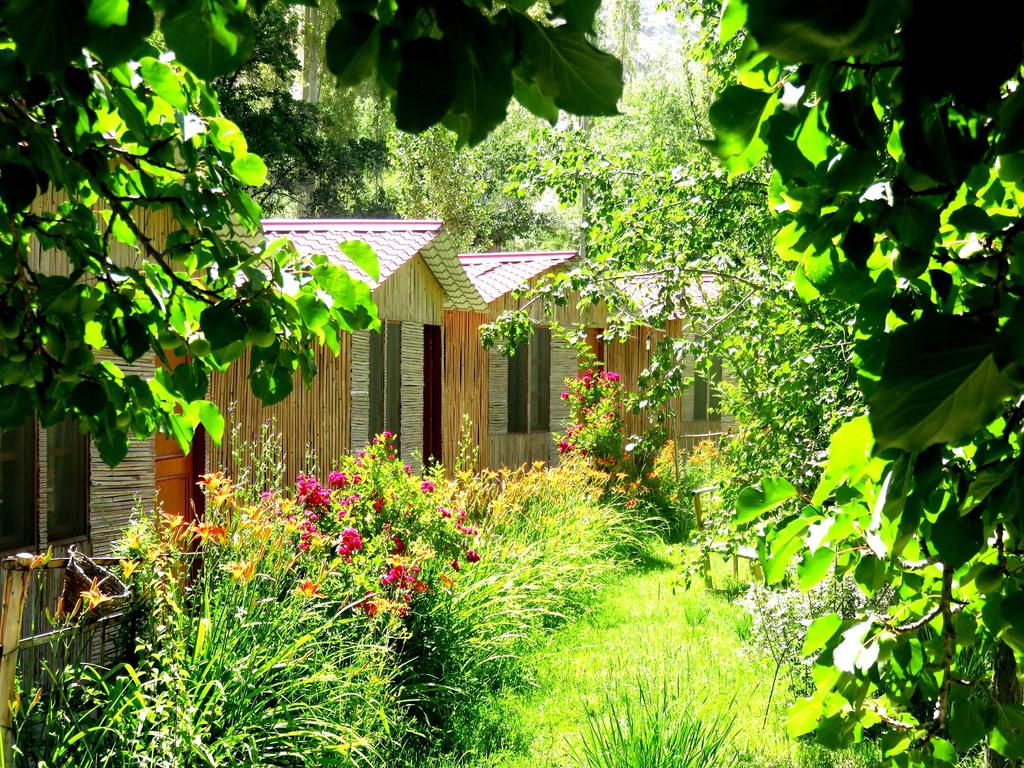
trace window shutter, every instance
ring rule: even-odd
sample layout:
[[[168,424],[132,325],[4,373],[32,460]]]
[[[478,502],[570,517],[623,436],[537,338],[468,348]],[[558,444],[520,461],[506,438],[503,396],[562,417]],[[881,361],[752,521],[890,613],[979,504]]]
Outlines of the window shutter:
[[[83,537],[88,533],[89,462],[88,439],[80,430],[77,420],[67,419],[58,425],[48,428],[46,445],[48,486],[47,493],[47,537],[50,542]]]
[[[693,387],[694,397],[694,412],[693,417],[695,421],[703,421],[708,419],[708,387],[707,382],[703,375],[698,371],[695,372]]]
[[[528,380],[529,344],[523,344],[518,347],[513,355],[508,361],[508,433],[525,433],[528,429]]]
[[[370,331],[369,336],[368,393],[369,412],[368,417],[368,433],[366,437],[368,441],[384,430],[384,337],[381,331]]]
[[[530,375],[530,424],[532,432],[548,432],[550,428],[550,389],[551,343],[550,328],[537,328],[531,338],[529,371]]]
[[[31,420],[20,428],[0,432],[0,549],[7,550],[22,548],[34,548],[36,541],[34,512],[36,503],[36,436],[35,419]]]
[[[384,428],[398,436],[395,442],[397,448],[400,440],[401,422],[401,392],[402,376],[401,365],[402,345],[401,334],[402,330],[400,322],[388,322],[386,326],[385,353],[386,368],[385,381],[385,397]]]

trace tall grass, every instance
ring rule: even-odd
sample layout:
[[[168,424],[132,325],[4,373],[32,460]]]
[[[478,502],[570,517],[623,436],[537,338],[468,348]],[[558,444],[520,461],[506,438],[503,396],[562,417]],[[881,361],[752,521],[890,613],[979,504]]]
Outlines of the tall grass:
[[[418,701],[417,711],[432,737],[432,749],[456,752],[470,750],[495,737],[488,717],[488,696],[524,685],[530,677],[523,660],[558,625],[585,610],[608,579],[645,553],[651,541],[649,526],[622,507],[601,503],[604,476],[591,471],[586,463],[578,462],[553,469],[538,469],[496,478],[494,492],[489,495],[478,487],[469,490],[480,506],[475,513],[484,516],[479,544],[483,559],[460,577],[456,588],[434,600],[430,612],[416,619],[404,651],[409,661],[400,677],[406,690]],[[449,489],[455,496],[466,489]]]
[[[660,682],[638,676],[634,687],[620,685],[606,690],[602,707],[597,711],[588,709],[586,726],[580,746],[573,754],[575,763],[583,768],[727,768],[738,764],[738,756],[731,746],[734,739],[734,720],[728,712],[710,713],[683,690],[678,676],[673,684],[665,677]]]

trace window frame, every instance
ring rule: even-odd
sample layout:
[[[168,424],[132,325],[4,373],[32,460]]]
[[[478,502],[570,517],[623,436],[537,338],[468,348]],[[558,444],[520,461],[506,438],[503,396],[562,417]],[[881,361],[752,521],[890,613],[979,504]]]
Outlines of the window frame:
[[[18,512],[20,525],[8,535],[0,535],[0,552],[13,552],[27,549],[36,550],[39,544],[39,443],[39,434],[36,419],[31,419],[19,428],[3,431],[0,440],[18,435],[22,445],[5,449],[0,442],[0,464],[11,462],[15,463],[15,468],[23,464],[21,475],[23,479],[18,490],[28,501]],[[0,507],[0,513],[9,520],[7,507]],[[15,455],[8,459],[7,454],[21,454]]]
[[[91,471],[90,446],[87,434],[80,431],[76,420],[69,418],[59,424],[47,428],[46,454],[47,466],[46,513],[47,539],[48,544],[83,540],[90,537],[90,505]],[[56,477],[67,478],[68,471],[55,466],[55,459],[61,458],[62,453],[73,458],[77,456],[79,460],[73,468],[76,482],[79,486],[81,506],[73,512],[78,518],[69,525],[64,521],[58,521],[66,525],[66,529],[62,530],[56,519],[59,513],[54,493],[53,484]],[[59,429],[73,430],[74,445],[69,448],[62,448],[55,452],[55,437]],[[41,487],[39,497],[43,496]]]

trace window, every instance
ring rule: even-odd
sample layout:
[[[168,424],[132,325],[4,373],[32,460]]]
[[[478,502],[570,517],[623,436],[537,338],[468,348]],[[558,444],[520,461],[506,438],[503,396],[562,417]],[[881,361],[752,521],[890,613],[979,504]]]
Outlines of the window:
[[[384,430],[384,336],[382,332],[373,331],[369,333],[368,388],[369,413],[368,418],[368,433],[366,437],[368,441]]]
[[[527,433],[528,417],[528,355],[529,343],[519,346],[508,361],[508,433]]]
[[[47,537],[50,542],[82,537],[88,533],[88,470],[89,462],[87,437],[80,430],[77,420],[67,419],[61,423],[47,429],[47,477],[48,481],[47,498]]]
[[[386,373],[385,378],[385,403],[384,422],[385,428],[398,436],[395,441],[396,449],[399,444],[401,429],[402,370],[401,363],[402,345],[401,341],[402,331],[401,323],[397,322],[386,323],[385,354]]]
[[[545,432],[549,431],[550,415],[550,330],[546,328],[537,328],[526,345],[520,345],[508,362],[508,433]]]
[[[721,399],[718,387],[722,380],[722,363],[719,358],[715,358],[712,363],[711,370],[711,386],[700,370],[695,373],[693,388],[694,394],[694,409],[693,420],[698,421],[720,418],[720,403]]]
[[[22,548],[34,548],[36,543],[35,520],[36,492],[36,432],[34,419],[19,428],[0,432],[0,549],[7,550]]]
[[[551,347],[550,332],[549,328],[537,328],[534,333],[529,345],[530,363],[530,423],[531,431],[538,432],[549,432],[550,416],[550,351]]]
[[[602,329],[597,327],[592,327],[587,329],[586,338],[586,342],[591,352],[599,363],[605,363],[605,346]]]

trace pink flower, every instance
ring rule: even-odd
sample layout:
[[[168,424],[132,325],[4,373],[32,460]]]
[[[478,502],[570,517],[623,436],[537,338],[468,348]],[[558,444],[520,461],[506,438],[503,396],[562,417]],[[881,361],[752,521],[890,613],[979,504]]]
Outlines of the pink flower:
[[[451,518],[451,512],[447,508],[443,506],[439,506],[438,509],[440,513],[443,518]]]
[[[457,558],[456,558],[451,561],[450,565],[454,571],[458,572],[462,569],[461,568],[458,562]]]
[[[421,484],[420,488],[422,493],[430,493],[434,491],[435,487],[433,483],[428,480],[424,480]]]
[[[404,471],[406,475],[410,475],[410,477],[412,473],[412,469],[410,465],[407,464],[403,466],[403,471]]]
[[[569,399],[569,392],[565,391],[564,391],[560,394],[560,398],[564,401]]]
[[[353,553],[359,551],[363,548],[363,542],[359,533],[355,528],[346,528],[341,533],[339,544],[336,551],[338,555],[349,562]]]
[[[328,481],[333,488],[339,488],[344,487],[347,483],[347,477],[344,472],[336,471],[331,471],[328,476]]]
[[[377,498],[373,503],[374,509],[379,512],[382,510],[384,503],[384,498]]]
[[[382,434],[381,432],[381,437],[385,440],[389,440],[393,437],[393,433],[387,430],[385,430]]]
[[[468,562],[473,563],[478,562],[482,557],[474,550],[470,550],[466,552],[466,558]]]
[[[563,439],[559,442],[558,447],[559,453],[563,454],[569,450],[571,446],[570,443]]]

